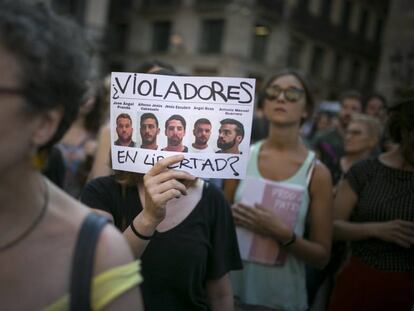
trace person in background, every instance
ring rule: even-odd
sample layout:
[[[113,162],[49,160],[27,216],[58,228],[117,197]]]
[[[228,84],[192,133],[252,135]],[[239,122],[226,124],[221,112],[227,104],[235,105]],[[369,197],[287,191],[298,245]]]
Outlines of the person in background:
[[[309,146],[312,146],[316,140],[320,136],[324,134],[324,132],[333,128],[332,121],[332,116],[330,112],[325,110],[322,110],[317,112],[314,118],[314,121],[312,125],[308,136],[305,138],[308,143]]]
[[[344,144],[345,154],[341,157],[340,162],[341,176],[340,180],[342,180],[347,171],[356,163],[372,156],[373,151],[377,148],[382,132],[382,128],[378,119],[373,117],[362,114],[354,114],[346,130]],[[328,265],[322,270],[313,269],[312,267],[307,267],[307,282],[309,303],[312,304],[318,291],[322,284],[325,284],[324,288],[327,293],[328,298],[334,283],[334,278],[347,256],[347,247],[346,243],[339,241],[333,241],[331,252],[331,259]],[[337,185],[334,186],[334,193],[335,195]],[[327,301],[322,302],[325,306]]]
[[[163,69],[167,70],[171,72],[175,72],[176,71],[174,67],[170,64],[166,62],[162,61],[158,59],[150,59],[143,62],[136,68],[134,72],[141,73],[153,73]]]
[[[98,83],[88,85],[88,91],[84,97],[78,116],[57,146],[61,152],[65,163],[65,176],[63,184],[63,189],[75,198],[79,198],[80,193],[84,186],[91,169],[96,149],[97,140],[97,134],[102,122],[102,89]]]
[[[333,183],[336,184],[340,178],[341,174],[340,165],[339,163],[340,159],[344,154],[344,137],[346,129],[354,113],[361,113],[362,109],[362,103],[361,96],[358,92],[352,91],[343,93],[340,100],[341,106],[338,117],[339,122],[338,126],[318,137],[313,144],[312,148],[314,149],[318,157],[328,168],[331,173]]]
[[[245,261],[243,271],[231,273],[234,291],[240,302],[239,310],[287,310],[307,310],[307,296],[305,280],[305,262],[321,268],[329,261],[332,224],[331,220],[332,188],[330,174],[326,167],[315,159],[315,154],[304,146],[299,136],[300,126],[306,118],[312,115],[314,104],[313,98],[305,79],[298,71],[286,70],[277,74],[270,79],[265,88],[266,96],[264,104],[264,113],[270,124],[268,137],[251,146],[247,172],[247,178],[262,178],[284,184],[303,187],[304,195],[299,209],[298,220],[292,231],[274,212],[260,206],[253,208],[238,203],[245,188],[244,181],[228,181],[225,188],[227,197],[237,203],[232,206],[233,215],[236,225],[272,239],[288,252],[284,265],[271,266]],[[310,231],[309,238],[303,236],[307,219],[308,218]]]
[[[167,168],[183,160],[183,154],[166,158],[160,161],[145,175],[135,173],[115,171],[115,175],[102,177],[92,180],[86,187],[81,197],[81,201],[91,207],[106,213],[123,233],[136,257],[142,259],[144,280],[142,288],[146,311],[193,310],[202,310],[225,311],[233,310],[233,296],[229,276],[230,270],[241,269],[241,262],[230,208],[221,191],[211,184],[200,179],[196,179],[188,173]]]
[[[365,110],[364,108],[364,113],[370,116],[378,118],[381,121],[385,121],[387,104],[385,97],[380,94],[376,93],[371,95],[370,95],[366,101]]]
[[[256,100],[256,104],[252,122],[251,140],[251,144],[263,139],[266,138],[268,131],[269,127],[269,123],[267,119],[264,117],[263,112],[263,108],[265,97],[265,92],[261,91],[258,95]]]
[[[76,305],[87,300],[92,310],[123,310],[128,309],[143,310],[138,287],[140,281],[139,264],[134,259],[127,243],[119,232],[45,178],[33,164],[33,159],[59,141],[76,117],[83,98],[89,65],[84,41],[81,37],[81,30],[72,22],[56,15],[45,4],[14,0],[2,0],[0,5],[0,104],[2,108],[0,114],[0,296],[1,310],[69,310],[71,305]],[[82,276],[84,283],[76,282],[75,272],[82,268],[75,264],[75,257],[86,264],[88,258],[91,265]],[[100,225],[96,243],[86,243],[84,230],[93,229],[98,221]],[[88,272],[93,279],[91,292],[83,291],[84,301],[74,294],[89,281]],[[80,239],[93,257],[77,252]]]
[[[354,165],[346,174],[344,180],[340,183],[335,201],[334,239],[351,242],[351,257],[338,276],[330,304],[330,310],[340,311],[345,310],[411,310],[414,303],[414,193],[414,90],[404,92],[389,110],[388,129],[391,136],[398,146],[395,150],[381,154],[378,158],[364,160]]]
[[[362,114],[354,114],[345,132],[345,144],[344,142],[345,155],[340,160],[340,164],[342,175],[346,173],[350,168],[353,165],[359,161],[367,158],[371,156],[374,149],[378,146],[379,140],[382,134],[381,124],[377,118]]]
[[[65,177],[66,169],[65,163],[61,151],[55,145],[44,156],[40,156],[36,158],[39,163],[34,166],[40,169],[45,176],[57,186],[63,190]]]

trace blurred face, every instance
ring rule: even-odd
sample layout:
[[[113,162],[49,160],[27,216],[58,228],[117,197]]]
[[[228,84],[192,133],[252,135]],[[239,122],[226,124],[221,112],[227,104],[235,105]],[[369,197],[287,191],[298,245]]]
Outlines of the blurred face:
[[[342,102],[341,108],[339,114],[339,120],[341,124],[344,128],[346,128],[351,120],[352,114],[356,113],[360,113],[362,109],[362,106],[360,100],[355,98],[345,98]]]
[[[30,158],[37,147],[46,143],[54,133],[56,128],[43,128],[41,124],[45,124],[45,114],[28,112],[26,100],[19,91],[21,84],[18,77],[20,69],[18,62],[11,53],[3,49],[0,44],[0,105],[1,109],[0,116],[0,175],[3,179],[7,173],[16,174],[16,170],[25,169],[30,165]]]
[[[27,126],[22,117],[22,113],[24,113],[24,100],[19,94],[5,91],[8,89],[12,90],[21,88],[17,77],[18,65],[16,59],[10,54],[0,47],[0,70],[2,74],[0,76],[0,88],[5,90],[0,92],[0,103],[2,108],[0,115],[0,171],[1,173],[10,166],[13,166],[24,159],[24,155],[29,153],[30,140],[29,133],[25,130]]]
[[[382,116],[383,112],[383,102],[378,98],[373,98],[368,101],[366,109],[366,114],[378,118]]]
[[[193,131],[193,133],[195,137],[195,144],[198,145],[206,145],[210,137],[211,133],[211,125],[209,124],[204,124],[200,123],[202,124],[198,124],[196,128]]]
[[[241,136],[236,134],[236,125],[232,124],[222,124],[219,130],[219,137],[217,141],[217,144],[218,148],[225,150],[232,148],[234,146],[239,144],[241,140]]]
[[[307,117],[307,113],[305,107],[306,103],[305,92],[302,84],[294,75],[286,75],[275,79],[265,91],[266,92],[266,96],[264,104],[264,111],[266,116],[270,122],[280,124],[300,124],[301,119]]]
[[[323,130],[328,129],[331,125],[330,118],[325,114],[321,114],[318,120],[317,125],[317,130]]]
[[[170,120],[167,127],[165,131],[165,135],[167,136],[168,144],[168,145],[173,146],[179,146],[182,142],[184,135],[185,137],[185,132],[183,124],[178,120]]]
[[[351,154],[360,153],[364,153],[373,149],[375,146],[376,139],[370,136],[367,126],[361,122],[351,122],[348,127],[345,133],[345,152]]]
[[[156,142],[157,135],[158,135],[160,131],[161,130],[157,127],[156,120],[152,118],[147,118],[141,122],[140,129],[140,133],[143,145],[148,145],[152,144]]]
[[[118,135],[118,137],[121,143],[127,143],[131,142],[132,138],[132,134],[133,130],[131,122],[132,121],[127,118],[119,118],[117,122],[117,126],[116,130]]]

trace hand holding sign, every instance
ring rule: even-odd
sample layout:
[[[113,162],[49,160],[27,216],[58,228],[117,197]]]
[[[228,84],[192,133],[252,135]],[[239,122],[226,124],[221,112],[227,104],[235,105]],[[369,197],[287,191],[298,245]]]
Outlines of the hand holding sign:
[[[184,156],[182,155],[178,155],[166,158],[159,161],[152,167],[144,177],[145,197],[144,212],[145,218],[157,225],[165,218],[166,210],[165,208],[168,201],[174,198],[178,198],[187,194],[187,190],[184,184],[178,181],[178,179],[183,180],[194,180],[195,177],[184,171],[180,171],[169,169],[170,166],[183,160]]]

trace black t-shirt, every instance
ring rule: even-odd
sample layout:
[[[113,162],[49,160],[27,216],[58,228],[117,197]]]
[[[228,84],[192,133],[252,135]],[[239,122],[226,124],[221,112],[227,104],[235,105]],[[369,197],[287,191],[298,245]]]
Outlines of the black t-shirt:
[[[206,281],[218,279],[231,270],[241,269],[242,267],[234,226],[230,209],[222,193],[213,185],[206,182],[203,191],[202,198],[190,214],[177,226],[165,232],[157,234],[151,241],[142,255],[142,273],[144,280],[142,287],[144,302],[146,310],[209,310],[206,297]],[[115,180],[113,175],[92,180],[86,187],[81,197],[82,202],[91,207],[103,210],[112,214],[116,225],[119,229],[124,230],[142,209],[137,187],[127,187],[122,195],[122,188]]]

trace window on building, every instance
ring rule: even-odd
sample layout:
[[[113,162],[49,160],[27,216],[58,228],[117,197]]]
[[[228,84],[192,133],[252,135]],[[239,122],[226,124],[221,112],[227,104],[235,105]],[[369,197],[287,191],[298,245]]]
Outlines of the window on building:
[[[380,18],[378,18],[376,22],[375,35],[374,39],[376,43],[381,43],[382,39],[383,27],[383,20]]]
[[[254,34],[252,50],[252,59],[259,62],[264,62],[266,57],[267,46],[268,44],[270,32],[269,28],[267,26],[259,24],[255,26],[254,30]]]
[[[200,53],[220,53],[222,46],[222,41],[224,29],[224,20],[220,19],[214,19],[212,20],[206,20],[202,21],[202,29],[200,47]]]
[[[319,77],[319,78],[323,76],[323,67],[325,52],[322,47],[318,46],[315,46],[313,52],[311,64],[310,71],[311,76]]]
[[[53,10],[59,14],[71,17],[75,19],[79,24],[83,24],[84,22],[84,15],[86,7],[86,1],[80,0],[52,0],[51,3]]]
[[[365,38],[367,29],[367,25],[368,21],[369,13],[367,9],[362,9],[359,20],[358,32],[361,37]]]
[[[373,86],[375,80],[375,76],[376,72],[375,67],[372,65],[371,64],[368,68],[364,83],[367,90],[371,90]]]
[[[128,40],[129,36],[130,24],[130,16],[132,1],[130,0],[111,0],[109,4],[108,13],[108,22],[106,27],[105,38],[105,42],[109,51],[114,52],[120,52],[124,51],[127,47]]]
[[[291,36],[289,44],[289,50],[287,61],[289,67],[300,69],[302,66],[301,67],[301,62],[302,56],[304,51],[305,43],[302,39],[296,36]]]
[[[350,16],[351,16],[352,8],[352,3],[348,0],[347,0],[343,2],[342,12],[341,21],[341,28],[345,31],[347,31],[349,28]]]
[[[323,0],[322,3],[322,17],[327,20],[331,19],[330,18],[332,2],[332,0]]]
[[[361,63],[358,61],[356,60],[352,62],[352,64],[349,77],[349,85],[352,87],[358,87],[360,83],[361,69]]]
[[[338,54],[338,55],[335,56],[334,64],[333,64],[331,76],[333,81],[341,83],[340,82],[342,81],[344,59],[343,56]]]
[[[167,52],[169,47],[169,43],[171,31],[171,22],[169,21],[158,21],[153,23],[152,51],[155,52]]]

